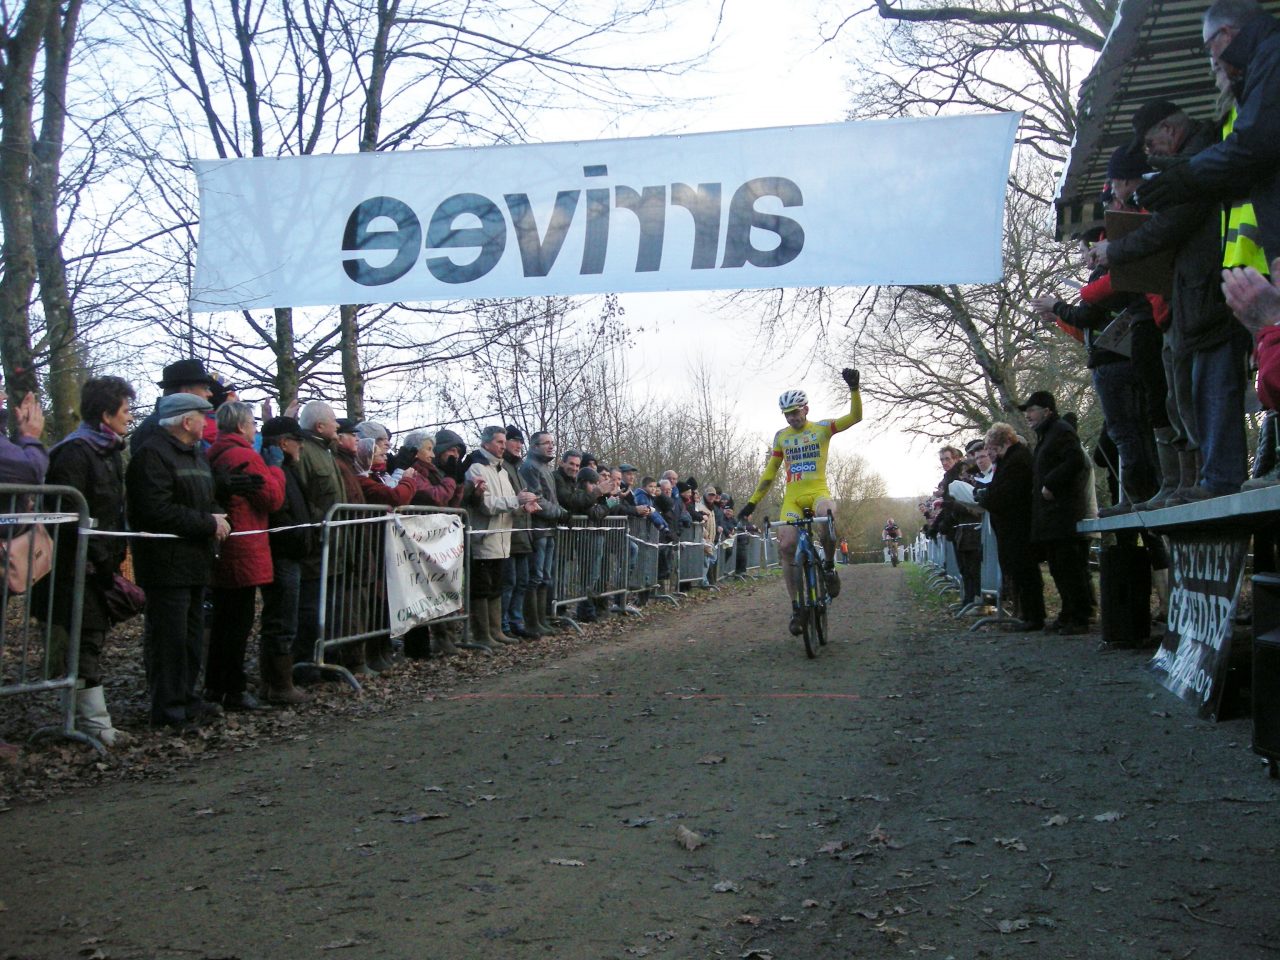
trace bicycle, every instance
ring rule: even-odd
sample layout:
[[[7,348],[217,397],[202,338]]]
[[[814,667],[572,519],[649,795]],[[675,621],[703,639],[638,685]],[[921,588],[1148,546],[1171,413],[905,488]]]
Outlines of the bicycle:
[[[885,547],[889,552],[890,557],[890,561],[893,567],[897,567],[899,563],[899,546],[901,542],[901,538],[897,537],[891,538],[884,538],[883,543]]]
[[[795,567],[800,577],[795,598],[796,609],[800,612],[801,631],[807,656],[812,660],[817,654],[817,647],[826,645],[828,633],[827,610],[831,599],[827,588],[824,551],[820,540],[814,537],[812,528],[815,523],[833,524],[833,516],[829,510],[826,517],[815,517],[810,509],[805,509],[803,519],[782,522],[797,529],[797,540],[795,554]]]

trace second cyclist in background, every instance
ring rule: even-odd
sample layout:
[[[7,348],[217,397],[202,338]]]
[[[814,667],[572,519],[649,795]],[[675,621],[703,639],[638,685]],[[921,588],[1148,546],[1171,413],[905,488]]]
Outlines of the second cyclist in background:
[[[836,434],[860,422],[862,416],[858,370],[846,368],[840,372],[851,392],[849,412],[837,418],[814,421],[808,420],[809,404],[803,390],[788,390],[779,397],[779,405],[788,426],[775,433],[771,455],[756,489],[738,513],[739,518],[746,519],[769,490],[780,468],[785,465],[785,489],[780,515],[782,521],[801,519],[805,508],[812,510],[815,517],[825,518],[829,510],[834,518],[835,506],[825,480],[825,467],[830,440]],[[786,590],[789,598],[795,598],[797,587],[794,561],[796,528],[781,525],[776,528]],[[819,523],[825,558],[825,576],[829,596],[838,596],[840,584],[834,563],[835,554],[833,523]],[[800,633],[800,620],[794,601],[790,629],[793,634]]]
[[[889,518],[883,529],[882,542],[885,552],[885,561],[897,566],[897,552],[901,537],[900,529],[893,518]]]

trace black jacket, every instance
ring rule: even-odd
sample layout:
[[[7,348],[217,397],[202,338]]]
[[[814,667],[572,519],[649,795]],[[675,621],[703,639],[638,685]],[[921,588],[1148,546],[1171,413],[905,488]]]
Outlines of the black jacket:
[[[319,551],[319,538],[317,529],[303,526],[311,522],[310,510],[293,463],[286,461],[282,468],[285,479],[285,499],[280,509],[270,514],[269,523],[270,528],[289,527],[300,527],[296,529],[275,531],[269,535],[270,548],[273,559],[278,558],[301,562]]]
[[[1152,215],[1148,221],[1128,235],[1108,243],[1107,256],[1112,266],[1129,263],[1161,251],[1173,251],[1173,273],[1171,307],[1172,321],[1166,335],[1175,351],[1206,351],[1225,343],[1239,328],[1225,302],[1221,289],[1221,206],[1207,197],[1204,201],[1177,205]],[[1219,130],[1211,124],[1200,124],[1187,138],[1179,152],[1180,156],[1195,157],[1218,141]]]
[[[1238,105],[1236,121],[1231,134],[1223,141],[1197,154],[1188,164],[1191,183],[1215,197],[1234,200],[1246,192],[1255,209],[1262,245],[1269,260],[1280,255],[1280,109],[1280,21],[1266,13],[1259,13],[1244,22],[1239,33],[1222,53],[1221,61],[1241,73],[1232,85]]]
[[[1147,350],[1153,345],[1158,353],[1161,333],[1155,326],[1151,305],[1143,293],[1116,292],[1100,302],[1067,304],[1064,300],[1056,302],[1053,311],[1063,322],[1084,331],[1084,341],[1088,354],[1087,368],[1092,369],[1106,364],[1127,361],[1129,357],[1097,346],[1097,337],[1108,325],[1123,314],[1128,314],[1133,321],[1131,328],[1133,340],[1147,340]],[[1107,274],[1107,269],[1097,269],[1090,275],[1090,284]]]
[[[216,524],[213,515],[216,509],[212,473],[197,443],[191,447],[181,443],[167,430],[161,428],[134,452],[126,473],[128,516],[133,530],[176,534],[180,539],[137,538],[133,543],[134,568],[139,585],[169,587],[202,586],[208,583],[214,561]]]
[[[1056,415],[1051,415],[1037,428],[1038,440],[1033,460],[1031,538],[1033,542],[1067,539],[1082,536],[1076,529],[1077,523],[1087,515],[1089,507],[1088,486],[1091,476],[1089,461],[1072,425]],[[1046,488],[1054,495],[1052,500],[1046,499],[1041,492]]]
[[[1012,556],[1014,552],[1029,550],[1032,515],[1033,458],[1029,448],[1023,441],[1012,446],[999,458],[992,481],[989,485],[975,490],[975,500],[988,510],[1001,556]]]
[[[89,513],[98,531],[125,531],[124,471],[120,446],[113,450],[95,445],[85,440],[71,440],[51,449],[46,484],[72,486],[84,495]],[[91,536],[87,540],[87,566],[85,574],[81,626],[85,631],[107,631],[112,625],[108,617],[104,596],[125,558],[128,540],[122,537]],[[63,524],[59,527],[56,577],[42,579],[33,587],[33,610],[39,615],[47,608],[50,581],[56,581],[52,609],[52,622],[68,627],[74,603],[73,592],[77,533],[77,524]]]

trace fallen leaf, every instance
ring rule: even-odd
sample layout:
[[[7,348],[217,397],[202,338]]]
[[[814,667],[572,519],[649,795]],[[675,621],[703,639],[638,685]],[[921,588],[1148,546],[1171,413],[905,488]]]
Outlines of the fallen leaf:
[[[767,840],[777,839],[777,834],[765,833],[759,833],[754,835],[756,839]]]
[[[855,914],[866,919],[875,921],[879,919],[879,911],[875,910],[856,910]]]
[[[1101,893],[1107,893],[1112,892],[1113,888],[1109,886],[1105,886],[1097,883],[1092,884],[1093,891],[1094,890]]]
[[[674,834],[675,841],[687,850],[692,851],[706,844],[706,840],[699,834],[681,825],[677,825]]]
[[[1006,849],[1025,852],[1027,848],[1025,844],[1017,838],[1001,838],[997,837],[993,839],[996,844]]]
[[[725,757],[717,755],[708,754],[698,759],[696,763],[704,765],[710,765],[723,764],[725,761]]]
[[[213,808],[204,808],[194,811],[194,816],[202,817],[207,816],[212,816],[214,812]]]
[[[843,851],[848,845],[848,841],[838,840],[833,840],[822,845],[817,852],[819,854],[834,854]]]
[[[655,817],[636,817],[623,822],[625,827],[638,828],[643,828],[656,821]]]
[[[413,824],[428,820],[448,818],[449,814],[441,812],[417,812],[394,818],[392,822]]]
[[[976,845],[976,841],[967,837],[956,837],[950,843],[950,845]]]
[[[321,946],[320,949],[327,950],[343,949],[365,944],[367,941],[355,938],[348,938],[346,939],[332,942]]]
[[[554,865],[577,867],[585,866],[585,862],[576,859],[550,858],[547,863]]]
[[[1030,929],[1031,924],[1029,920],[1025,918],[1020,918],[1012,920],[1005,919],[998,922],[998,929],[1002,934],[1006,934],[1017,931],[1022,931]]]
[[[760,917],[748,914],[742,914],[735,918],[735,923],[754,926],[758,925],[762,922]]]
[[[739,888],[736,883],[730,880],[724,880],[713,885],[714,892],[727,893],[737,892]]]
[[[807,864],[807,858],[794,858],[788,861],[788,866],[793,868],[803,866]]]
[[[1098,822],[1115,822],[1123,818],[1123,814],[1116,811],[1108,811],[1101,814],[1094,816],[1093,819]]]
[[[774,960],[774,956],[769,950],[757,948],[753,948],[739,955],[740,960]]]
[[[818,901],[811,899],[807,899],[802,902],[802,908],[809,909],[818,907],[820,905]]]
[[[1057,814],[1050,817],[1045,821],[1044,826],[1049,827],[1061,826],[1069,823],[1069,818],[1061,814]]]

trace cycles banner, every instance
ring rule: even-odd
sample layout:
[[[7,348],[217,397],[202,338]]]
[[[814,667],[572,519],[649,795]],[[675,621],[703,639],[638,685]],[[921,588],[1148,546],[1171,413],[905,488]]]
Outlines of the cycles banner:
[[[196,161],[200,193],[200,241],[190,308],[196,311],[599,293],[777,287],[991,282],[1000,278],[1004,194],[1019,113],[891,120],[632,139],[461,149]]]
[[[1225,684],[1231,657],[1232,628],[1251,538],[1225,536],[1216,540],[1185,540],[1176,533],[1170,535],[1170,590],[1167,628],[1163,641],[1148,665],[1166,688],[1195,708],[1202,719],[1216,720],[1221,711]]]
[[[388,527],[385,552],[387,593],[392,637],[401,636],[411,628],[460,610],[463,605],[465,550],[465,527],[458,514],[396,514]]]

